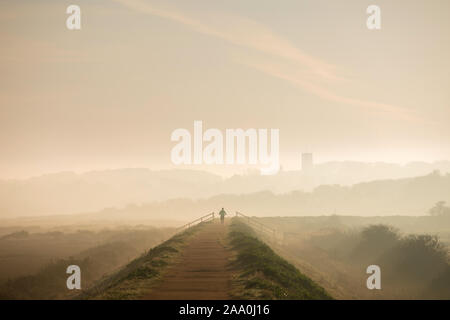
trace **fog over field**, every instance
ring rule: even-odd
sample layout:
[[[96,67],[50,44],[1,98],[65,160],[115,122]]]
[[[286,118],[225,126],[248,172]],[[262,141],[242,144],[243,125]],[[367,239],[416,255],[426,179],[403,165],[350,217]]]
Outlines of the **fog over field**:
[[[227,0],[82,0],[72,1],[40,0],[1,0],[0,5],[0,300],[16,299],[257,300],[352,299],[450,299],[450,0],[307,1]]]
[[[0,219],[27,216],[57,215],[89,212],[112,208],[120,209],[129,205],[140,205],[158,201],[168,201],[163,204],[153,206],[172,206],[177,202],[169,199],[201,199],[195,202],[200,211],[219,206],[221,202],[227,201],[230,206],[252,211],[252,206],[245,205],[245,199],[257,199],[260,192],[268,192],[267,207],[259,207],[260,201],[254,203],[254,209],[265,215],[272,213],[267,210],[281,210],[278,214],[289,215],[294,214],[309,215],[338,213],[363,215],[376,214],[423,214],[428,207],[440,200],[450,200],[442,187],[448,184],[445,173],[450,171],[450,162],[422,163],[418,162],[405,165],[382,163],[333,162],[315,165],[311,171],[283,171],[271,176],[261,176],[258,172],[224,177],[198,170],[176,170],[154,171],[147,169],[124,169],[90,172],[78,174],[69,172],[50,174],[22,180],[0,180]],[[428,178],[406,179],[408,177],[427,175],[437,170],[441,171],[442,177],[432,176]],[[358,194],[372,195],[374,191],[372,199],[358,199]],[[277,208],[277,200],[288,202]],[[289,200],[298,198],[299,202],[290,205]],[[421,198],[412,196],[422,189]],[[390,207],[386,203],[392,201],[394,206]],[[192,204],[188,201],[188,212]]]
[[[129,169],[75,174],[71,173],[55,174],[19,181],[7,181],[2,184],[3,206],[11,214],[0,216],[0,299],[64,299],[77,297],[62,286],[65,265],[76,264],[83,267],[86,286],[95,288],[102,280],[113,275],[153,247],[174,235],[176,228],[200,216],[225,207],[230,218],[237,211],[253,217],[282,235],[282,244],[271,244],[277,254],[285,258],[338,299],[386,299],[449,298],[448,286],[442,285],[448,279],[450,266],[447,262],[450,244],[450,173],[445,173],[447,162],[436,164],[413,164],[406,166],[379,164],[331,163],[316,166],[312,172],[281,172],[275,176],[266,177],[250,174],[225,178],[200,171],[152,171],[145,169]],[[388,282],[383,292],[369,292],[360,284],[365,282],[365,266],[372,262],[389,269],[384,275]],[[357,167],[361,167],[361,174],[353,176],[354,181],[363,180],[352,185],[347,170],[358,173]],[[403,275],[404,263],[416,266]],[[428,270],[427,277],[419,276],[424,269]],[[365,181],[372,177],[381,177],[385,179]],[[429,173],[409,177],[415,173],[421,174],[431,169]],[[414,259],[422,260],[422,264],[413,263]]]

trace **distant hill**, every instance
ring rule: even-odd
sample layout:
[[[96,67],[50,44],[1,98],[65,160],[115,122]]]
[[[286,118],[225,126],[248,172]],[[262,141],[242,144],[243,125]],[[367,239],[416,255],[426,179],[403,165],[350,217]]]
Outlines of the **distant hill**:
[[[413,215],[426,215],[428,210],[437,202],[443,200],[450,204],[450,174],[443,175],[438,173],[434,173],[424,176],[412,178],[389,180],[383,180],[357,184],[351,187],[331,185],[318,187],[312,192],[295,191],[278,195],[268,191],[237,195],[233,194],[223,194],[207,198],[195,200],[189,199],[172,199],[160,202],[155,202],[139,205],[130,205],[123,208],[111,208],[89,214],[52,217],[47,218],[53,220],[57,219],[62,225],[65,220],[76,219],[89,222],[122,221],[134,222],[148,220],[170,220],[187,221],[213,211],[217,212],[224,206],[230,217],[236,210],[250,215],[265,216],[294,216],[343,215],[374,216]]]
[[[270,192],[262,192],[239,196],[235,195],[220,195],[196,204],[199,205],[204,203],[213,206],[226,205],[234,209],[260,216],[320,215],[329,215],[333,214],[366,216],[371,215],[424,215],[439,200],[450,202],[450,174],[443,175],[436,172],[425,176],[392,180],[382,180],[356,184],[352,186],[327,185],[319,186],[311,192],[295,191],[277,195]]]
[[[68,172],[53,174],[22,180],[0,180],[0,218],[69,214],[98,211],[107,208],[117,208],[173,199],[199,199],[212,198],[208,200],[198,200],[195,205],[205,209],[224,204],[238,204],[237,208],[250,210],[261,203],[268,203],[263,212],[280,210],[286,214],[330,214],[335,210],[347,214],[357,214],[363,209],[369,214],[390,214],[394,213],[419,214],[429,207],[436,197],[445,200],[441,189],[430,181],[433,192],[421,191],[423,179],[417,182],[403,178],[430,174],[433,170],[439,169],[442,173],[450,172],[450,162],[422,163],[412,163],[404,166],[382,163],[331,162],[317,165],[310,171],[280,171],[278,175],[267,176],[251,173],[244,175],[236,175],[226,179],[216,175],[202,171],[190,170],[170,170],[154,171],[147,169],[124,169],[96,171],[79,174]],[[174,200],[159,205],[177,209],[193,206],[186,200]],[[406,200],[413,194],[418,197],[420,192],[420,199]],[[383,192],[392,187],[397,194]],[[414,184],[419,191],[412,190],[408,181]],[[293,203],[279,203],[280,199]],[[236,196],[226,196],[222,194],[233,194]],[[370,201],[378,199],[374,204]],[[388,201],[392,202],[393,206],[389,205]],[[197,212],[198,207],[191,212]]]
[[[133,203],[141,203],[168,199],[181,196],[186,197],[196,197],[212,195],[209,189],[212,185],[216,185],[222,181],[221,177],[203,171],[179,170],[153,171],[146,169],[121,169],[119,170],[96,171],[79,174],[68,172],[45,175],[24,180],[16,180],[0,181],[0,218],[23,216],[34,216],[54,214],[71,214],[75,213],[100,210],[109,207],[120,207]]]

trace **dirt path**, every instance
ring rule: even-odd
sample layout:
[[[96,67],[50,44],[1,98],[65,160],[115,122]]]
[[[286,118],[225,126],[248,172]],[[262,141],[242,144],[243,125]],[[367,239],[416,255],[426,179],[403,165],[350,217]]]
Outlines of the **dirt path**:
[[[208,299],[217,300],[224,300],[230,298],[228,294],[231,284],[231,272],[228,268],[230,253],[224,246],[225,238],[228,231],[228,224],[222,225],[217,221],[204,226],[193,238],[192,238],[183,251],[179,262],[169,269],[159,284],[148,294],[143,298],[154,300],[166,299],[181,300],[187,299],[198,300],[204,300]]]

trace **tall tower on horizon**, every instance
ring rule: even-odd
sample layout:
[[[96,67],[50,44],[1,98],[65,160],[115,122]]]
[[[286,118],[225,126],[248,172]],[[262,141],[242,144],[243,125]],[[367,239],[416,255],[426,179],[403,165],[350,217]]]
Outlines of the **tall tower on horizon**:
[[[314,165],[313,164],[313,154],[311,153],[302,153],[302,161],[301,165],[302,171],[306,172],[312,170]]]

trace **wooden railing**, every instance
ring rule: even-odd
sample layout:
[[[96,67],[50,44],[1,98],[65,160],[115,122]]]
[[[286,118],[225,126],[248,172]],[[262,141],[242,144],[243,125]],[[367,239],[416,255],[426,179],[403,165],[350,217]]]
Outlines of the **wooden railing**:
[[[241,219],[249,225],[256,231],[258,231],[268,236],[269,236],[269,240],[272,240],[277,242],[278,243],[282,243],[284,238],[284,234],[283,233],[279,233],[276,229],[270,227],[262,223],[255,218],[246,215],[239,212],[236,212],[236,217],[240,218]]]
[[[177,233],[186,229],[188,229],[193,226],[198,224],[201,223],[214,220],[215,218],[215,213],[213,212],[192,221],[178,228],[177,229],[176,231]]]

